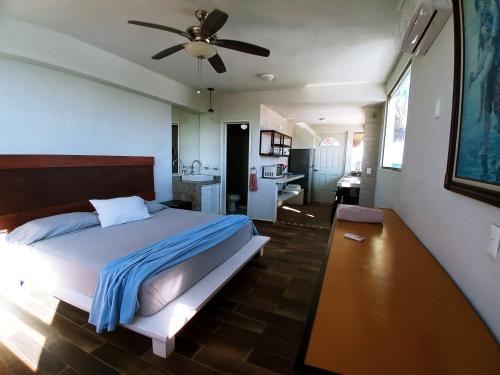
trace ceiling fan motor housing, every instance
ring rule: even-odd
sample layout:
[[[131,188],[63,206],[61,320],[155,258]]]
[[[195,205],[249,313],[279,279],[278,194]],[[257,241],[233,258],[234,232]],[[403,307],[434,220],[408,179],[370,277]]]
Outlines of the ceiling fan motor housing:
[[[203,22],[206,18],[208,14],[208,12],[202,9],[199,9],[195,11],[195,17],[201,22]]]

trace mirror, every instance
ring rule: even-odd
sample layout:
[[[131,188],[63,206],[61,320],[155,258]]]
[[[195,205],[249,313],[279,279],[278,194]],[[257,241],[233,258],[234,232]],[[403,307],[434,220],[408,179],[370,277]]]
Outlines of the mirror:
[[[201,174],[201,164],[195,163],[193,172],[191,168],[193,161],[200,160],[200,115],[177,107],[172,107],[172,113],[171,117],[172,125],[172,173],[190,173]]]

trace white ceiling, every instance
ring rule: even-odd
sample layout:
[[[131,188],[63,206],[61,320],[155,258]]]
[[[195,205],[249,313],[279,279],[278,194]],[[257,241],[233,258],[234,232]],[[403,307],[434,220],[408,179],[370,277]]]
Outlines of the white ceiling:
[[[213,86],[219,91],[241,91],[284,88],[324,82],[360,82],[377,84],[385,81],[397,55],[393,37],[398,18],[396,7],[398,0],[207,0],[1,0],[0,12],[71,36],[120,56],[192,87],[197,87],[196,60],[182,51],[161,61],[150,60],[152,55],[170,46],[184,42],[184,38],[167,32],[130,25],[125,22],[130,18],[162,24],[181,29],[196,23],[193,13],[195,9],[202,8],[210,11],[216,7],[229,14],[229,20],[218,34],[219,38],[236,39],[260,45],[271,50],[269,59],[219,48],[219,53],[227,66],[227,73],[218,75],[206,64],[204,75],[204,87]],[[256,74],[267,72],[275,74],[276,78],[273,82],[265,83],[257,79]],[[310,115],[306,112],[296,117],[305,118]]]
[[[310,104],[286,105],[269,105],[267,106],[285,118],[289,119],[294,122],[304,122],[311,125],[360,125],[365,123],[365,116],[364,112],[361,108],[362,105],[348,105],[326,104]],[[318,118],[325,118],[322,121]]]

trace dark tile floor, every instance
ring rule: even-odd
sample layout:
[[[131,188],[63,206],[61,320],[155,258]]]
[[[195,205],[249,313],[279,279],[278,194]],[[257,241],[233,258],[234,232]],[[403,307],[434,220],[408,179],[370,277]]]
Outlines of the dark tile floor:
[[[279,223],[324,229],[330,229],[331,226],[330,217],[332,205],[318,204],[314,203],[310,205],[291,205],[286,203],[278,208],[278,221]]]
[[[152,354],[150,339],[124,329],[102,335],[96,335],[92,326],[87,323],[87,314],[80,310],[27,286],[23,287],[23,293],[16,292],[10,293],[7,288],[0,289],[0,374],[19,374],[32,373],[34,369],[43,374],[183,374],[289,374],[293,373],[293,363],[304,326],[329,234],[327,230],[330,206],[296,206],[302,211],[314,215],[315,223],[303,222],[296,211],[281,210],[278,224],[257,223],[260,232],[272,238],[263,257],[255,258],[234,277],[221,291],[178,335],[175,353],[165,360]],[[297,225],[282,224],[295,221]],[[303,220],[314,219],[305,215]]]

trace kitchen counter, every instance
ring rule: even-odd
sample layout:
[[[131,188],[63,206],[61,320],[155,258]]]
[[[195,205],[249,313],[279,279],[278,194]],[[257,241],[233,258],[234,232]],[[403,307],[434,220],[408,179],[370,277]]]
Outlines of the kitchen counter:
[[[286,175],[283,177],[274,179],[270,179],[268,180],[272,180],[277,184],[282,184],[297,180],[305,177],[305,175],[301,174],[293,174],[291,175]]]
[[[360,177],[350,176],[344,176],[337,182],[337,186],[343,188],[359,188],[361,184],[361,179]]]

